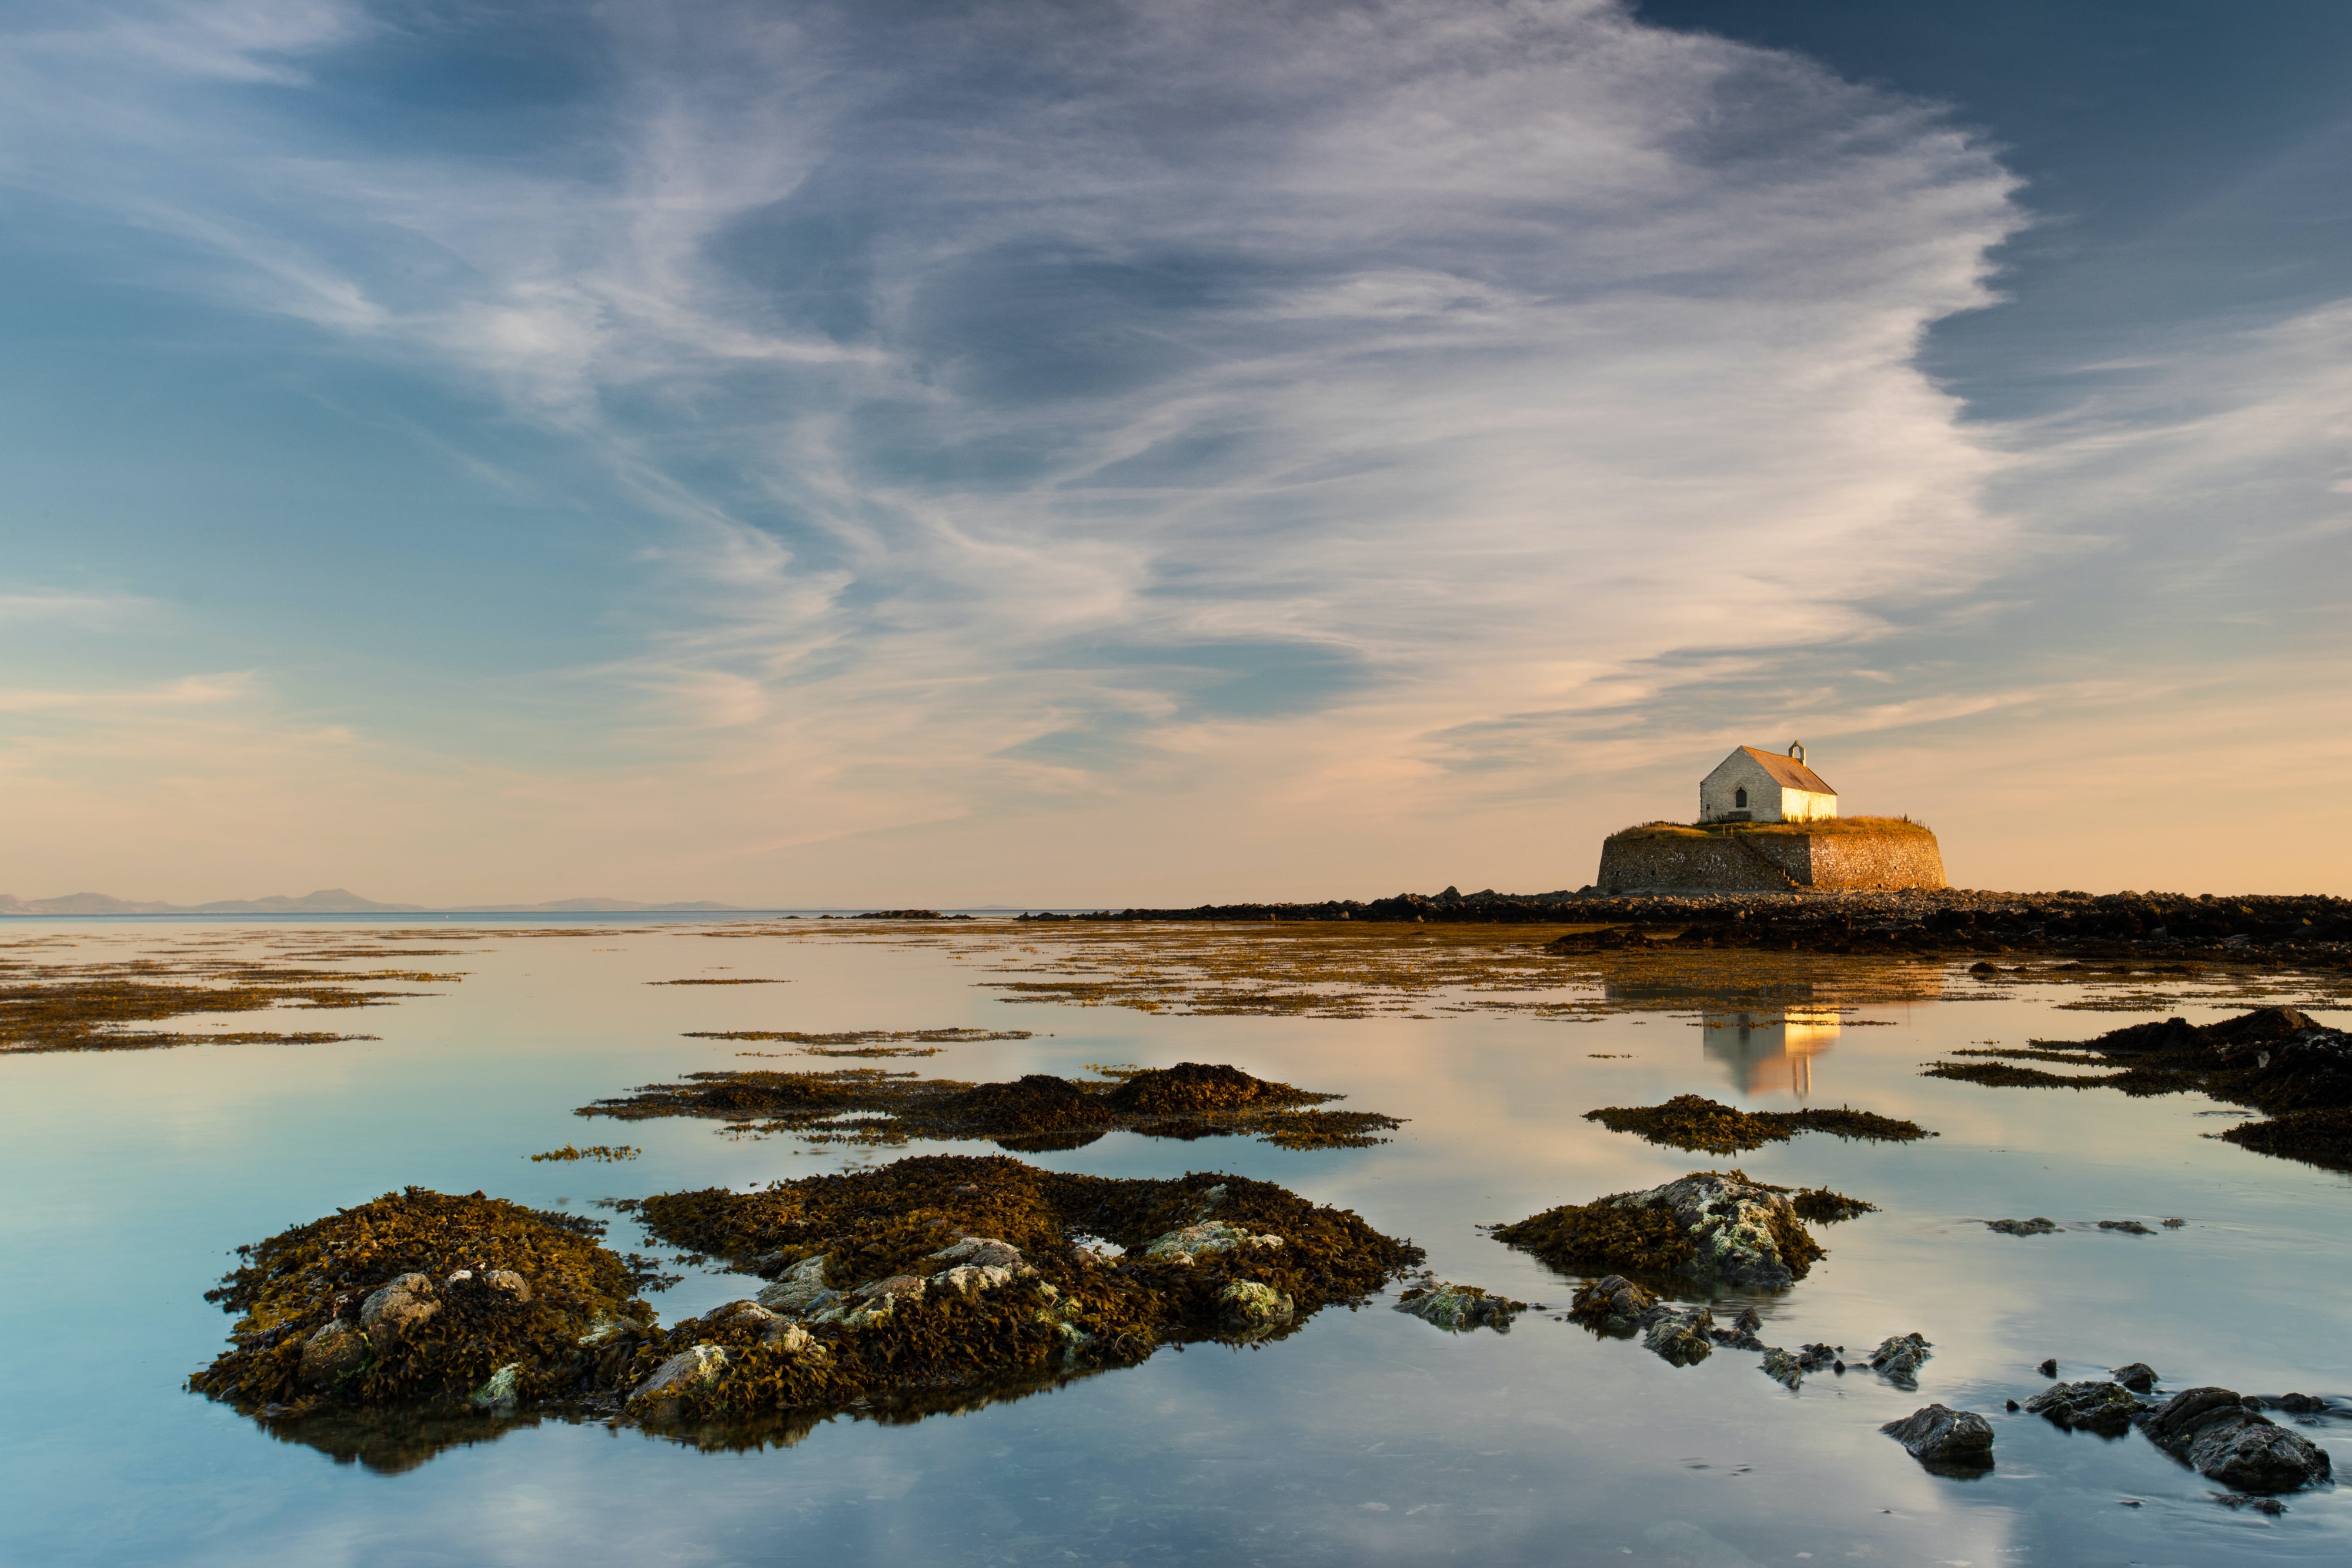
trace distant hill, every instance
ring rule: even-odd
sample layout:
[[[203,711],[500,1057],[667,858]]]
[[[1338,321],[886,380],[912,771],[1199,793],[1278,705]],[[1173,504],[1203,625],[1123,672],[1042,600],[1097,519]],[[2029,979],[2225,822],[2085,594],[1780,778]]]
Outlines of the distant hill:
[[[88,892],[45,899],[26,900],[0,894],[0,915],[94,915],[222,914],[286,915],[361,913],[573,913],[689,911],[726,912],[740,907],[709,901],[648,903],[606,898],[580,898],[536,904],[488,904],[434,910],[426,905],[373,901],[342,889],[322,889],[299,898],[278,895],[251,900],[223,900],[191,905],[157,901],[131,901]]]

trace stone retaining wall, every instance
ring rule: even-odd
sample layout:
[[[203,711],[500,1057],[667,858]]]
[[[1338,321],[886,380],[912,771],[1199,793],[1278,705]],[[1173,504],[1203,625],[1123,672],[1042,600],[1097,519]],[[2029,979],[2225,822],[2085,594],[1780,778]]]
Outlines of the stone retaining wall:
[[[1741,892],[1918,888],[1942,888],[1948,885],[1937,840],[1927,832],[1882,833],[1844,831],[1821,834],[1779,832],[1623,838],[1605,841],[1596,885],[1601,892]]]

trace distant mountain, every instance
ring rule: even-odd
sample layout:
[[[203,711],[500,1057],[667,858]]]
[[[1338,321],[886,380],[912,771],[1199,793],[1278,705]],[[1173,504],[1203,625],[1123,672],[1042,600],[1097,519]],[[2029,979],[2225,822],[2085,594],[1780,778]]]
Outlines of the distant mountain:
[[[374,902],[342,889],[322,889],[296,899],[279,894],[255,900],[221,900],[191,906],[157,901],[129,901],[97,893],[81,893],[54,898],[27,900],[0,894],[0,915],[224,914],[281,915],[362,913],[566,913],[693,911],[725,912],[740,907],[709,901],[648,903],[605,898],[582,898],[538,904],[498,904],[461,906],[436,911],[424,904]]]
[[[529,904],[499,904],[455,906],[448,913],[581,913],[689,911],[734,911],[743,907],[709,901],[648,903],[601,897],[586,897]]]

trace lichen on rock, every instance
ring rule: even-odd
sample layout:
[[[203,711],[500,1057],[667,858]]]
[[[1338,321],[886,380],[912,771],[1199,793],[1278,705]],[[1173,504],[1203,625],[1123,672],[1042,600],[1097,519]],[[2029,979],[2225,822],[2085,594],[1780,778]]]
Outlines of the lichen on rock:
[[[1517,1313],[1528,1309],[1528,1303],[1487,1292],[1483,1288],[1433,1281],[1403,1291],[1394,1308],[1449,1332],[1463,1333],[1485,1326],[1507,1333]]]

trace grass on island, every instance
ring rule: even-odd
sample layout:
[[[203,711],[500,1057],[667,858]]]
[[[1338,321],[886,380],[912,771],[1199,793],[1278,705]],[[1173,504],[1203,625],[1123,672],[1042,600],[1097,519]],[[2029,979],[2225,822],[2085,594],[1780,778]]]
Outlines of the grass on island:
[[[1609,835],[1611,841],[1660,838],[1700,839],[1752,833],[1819,836],[1860,833],[1880,835],[1934,837],[1932,831],[1926,823],[1905,817],[1840,817],[1792,822],[1764,821],[1690,823],[1654,821],[1625,828]]]

